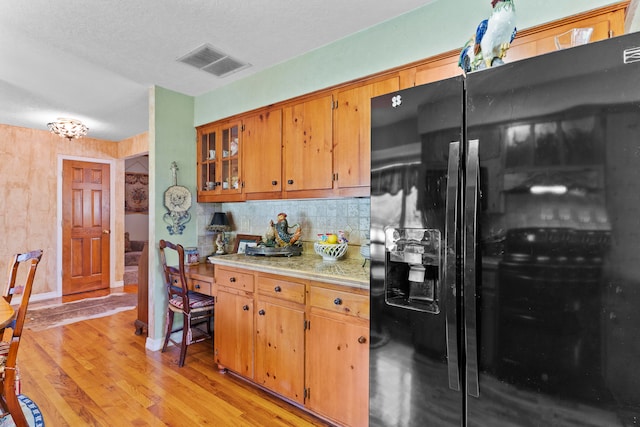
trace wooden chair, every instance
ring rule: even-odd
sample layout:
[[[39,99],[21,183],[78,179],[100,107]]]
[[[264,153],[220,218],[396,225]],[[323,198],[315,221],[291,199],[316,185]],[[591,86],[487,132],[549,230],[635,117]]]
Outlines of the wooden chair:
[[[9,265],[9,279],[3,295],[6,301],[10,303],[14,294],[23,294],[16,315],[15,320],[2,331],[2,339],[0,343],[0,369],[3,373],[0,377],[1,387],[0,408],[4,412],[0,416],[10,414],[17,427],[26,427],[30,425],[21,406],[21,401],[26,403],[25,408],[31,411],[30,418],[34,425],[44,425],[42,415],[34,402],[22,395],[18,396],[16,385],[16,361],[23,328],[36,270],[42,256],[43,250],[37,250],[26,253],[16,254]],[[18,274],[21,264],[29,266],[23,285],[16,285]]]
[[[176,345],[180,345],[180,356],[178,366],[183,367],[188,345],[213,338],[212,321],[214,314],[214,297],[189,291],[185,274],[184,261],[184,247],[161,239],[159,243],[160,256],[168,298],[167,318],[165,339],[162,351],[166,351],[169,340]],[[178,267],[167,265],[165,250],[174,250],[178,258]],[[183,314],[183,327],[173,330],[174,317],[176,313]],[[182,338],[180,343],[173,340],[170,334],[182,330]],[[202,323],[206,323],[206,333],[202,328]]]

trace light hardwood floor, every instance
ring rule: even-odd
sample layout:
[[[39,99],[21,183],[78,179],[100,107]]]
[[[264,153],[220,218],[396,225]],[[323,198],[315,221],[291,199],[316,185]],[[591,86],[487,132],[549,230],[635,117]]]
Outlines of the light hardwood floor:
[[[177,367],[179,348],[171,347],[164,353],[145,350],[145,336],[135,336],[136,309],[107,317],[94,319],[40,331],[24,330],[18,357],[23,393],[37,402],[48,426],[217,426],[325,426],[330,425],[230,374],[219,373],[213,361],[211,340],[189,346],[185,367]]]

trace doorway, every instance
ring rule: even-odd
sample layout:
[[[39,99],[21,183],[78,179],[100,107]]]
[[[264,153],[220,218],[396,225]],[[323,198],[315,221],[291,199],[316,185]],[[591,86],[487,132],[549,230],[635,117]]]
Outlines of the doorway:
[[[85,161],[63,159],[62,173],[62,295],[64,296],[110,288],[110,220],[111,210],[110,165],[105,163],[97,163]]]
[[[144,244],[149,241],[149,159],[147,154],[125,159],[125,172],[124,176],[125,190],[124,222],[125,240],[124,268],[123,283],[125,287],[138,284],[138,267]]]

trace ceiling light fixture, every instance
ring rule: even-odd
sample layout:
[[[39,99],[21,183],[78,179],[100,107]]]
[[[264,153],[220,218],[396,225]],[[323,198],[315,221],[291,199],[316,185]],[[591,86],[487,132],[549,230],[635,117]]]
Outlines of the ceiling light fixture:
[[[80,121],[75,119],[63,118],[58,118],[56,121],[48,123],[47,125],[50,131],[55,134],[68,140],[81,138],[87,134],[88,127]]]

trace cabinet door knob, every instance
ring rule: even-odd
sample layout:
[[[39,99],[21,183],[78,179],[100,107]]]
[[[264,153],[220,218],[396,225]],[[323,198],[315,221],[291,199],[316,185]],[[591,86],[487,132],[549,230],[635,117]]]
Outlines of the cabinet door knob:
[[[275,187],[278,183],[278,181],[274,180],[272,182],[273,187],[274,185]]]
[[[234,282],[236,282],[236,278],[235,277],[231,277],[230,279],[229,277],[229,281],[233,283]]]
[[[258,314],[262,316],[265,315],[265,311],[266,310],[262,309],[260,310],[259,310]]]
[[[281,287],[279,286],[275,286],[274,291],[277,292],[281,292]]]
[[[248,305],[244,305],[242,308],[243,311],[247,311],[249,310],[249,306]]]
[[[196,286],[195,284],[195,289],[200,289],[201,287],[198,283]]]
[[[362,336],[361,335],[358,339],[358,343],[363,344],[367,342],[367,341],[366,337]]]
[[[341,298],[338,298],[334,299],[334,304],[336,305],[340,305],[342,304],[342,300]]]
[[[290,185],[294,183],[294,181],[290,179],[287,181],[288,182],[286,183]]]

